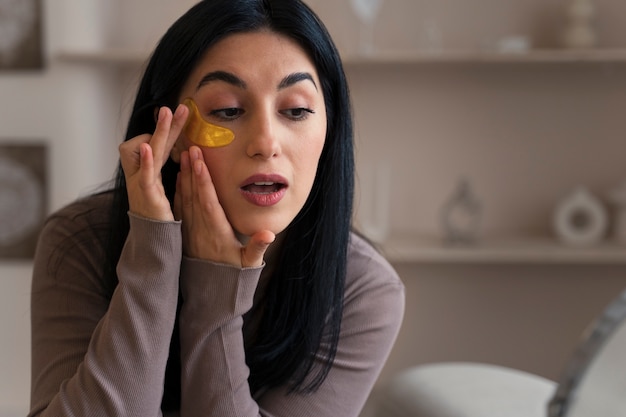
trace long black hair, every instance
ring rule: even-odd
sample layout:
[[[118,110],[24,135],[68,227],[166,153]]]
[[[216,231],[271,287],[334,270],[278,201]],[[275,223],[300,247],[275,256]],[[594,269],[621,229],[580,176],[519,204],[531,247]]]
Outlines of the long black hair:
[[[285,236],[277,267],[269,283],[263,304],[262,317],[253,343],[246,345],[246,361],[250,369],[249,383],[252,391],[287,384],[292,392],[313,392],[324,380],[332,365],[337,348],[341,322],[348,242],[350,237],[353,198],[354,168],[352,117],[347,83],[339,55],[327,31],[316,15],[300,0],[206,0],[198,3],[174,23],[162,38],[149,61],[139,87],[126,132],[126,140],[141,134],[151,133],[155,130],[154,108],[164,105],[175,109],[183,85],[198,62],[212,45],[231,34],[267,30],[283,35],[297,42],[314,62],[322,86],[327,116],[327,135],[312,190],[302,210],[284,232]],[[128,205],[124,176],[120,166],[117,171],[112,214],[112,233],[107,265],[112,276],[129,228],[127,215]],[[175,403],[176,382],[178,346],[174,335],[168,367],[164,403]],[[163,184],[171,202],[175,192],[175,180],[179,167],[169,159],[162,171]],[[323,358],[320,366],[316,366],[316,356]]]

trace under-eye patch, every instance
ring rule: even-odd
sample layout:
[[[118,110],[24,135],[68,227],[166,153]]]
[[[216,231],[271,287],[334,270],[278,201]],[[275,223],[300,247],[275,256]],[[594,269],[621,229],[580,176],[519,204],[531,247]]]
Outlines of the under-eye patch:
[[[220,147],[230,144],[234,139],[234,133],[229,129],[214,125],[208,122],[203,119],[195,102],[191,98],[187,98],[182,102],[191,110],[183,130],[186,135],[191,141],[200,146],[207,147]]]

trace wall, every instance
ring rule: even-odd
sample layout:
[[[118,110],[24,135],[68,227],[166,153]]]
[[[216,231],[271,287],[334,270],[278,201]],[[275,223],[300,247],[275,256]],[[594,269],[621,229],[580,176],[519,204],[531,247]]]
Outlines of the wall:
[[[389,216],[391,232],[439,236],[437,213],[461,174],[469,176],[487,209],[483,233],[489,237],[515,234],[548,235],[550,213],[559,197],[582,182],[604,197],[606,191],[626,177],[622,161],[626,146],[621,136],[626,127],[621,112],[626,101],[624,64],[504,64],[346,65],[354,97],[359,165],[362,180],[373,160],[388,159],[392,164]],[[512,366],[555,379],[585,325],[625,284],[623,265],[594,266],[397,264],[407,288],[407,313],[400,337],[381,379],[381,386],[397,371],[414,364],[442,360],[477,360]],[[194,1],[176,2],[145,0],[101,2],[93,0],[44,0],[48,64],[44,72],[0,74],[0,137],[20,140],[45,139],[50,145],[50,212],[108,180],[115,166],[116,150],[136,72],[56,60],[59,50],[127,46],[133,49],[150,49],[170,22]],[[460,1],[386,0],[375,30],[375,47],[380,50],[491,48],[500,37],[520,33],[530,34],[536,46],[558,46],[564,0],[501,2],[493,0]],[[0,335],[0,416],[8,409],[11,415],[25,414],[29,387],[29,333],[28,298],[31,264],[27,263],[0,263]],[[341,50],[349,54],[358,49],[358,31],[347,2],[309,1],[327,23]],[[619,22],[626,6],[605,0],[598,0],[598,33],[604,46],[622,46],[626,27]],[[150,19],[142,17],[150,9]]]

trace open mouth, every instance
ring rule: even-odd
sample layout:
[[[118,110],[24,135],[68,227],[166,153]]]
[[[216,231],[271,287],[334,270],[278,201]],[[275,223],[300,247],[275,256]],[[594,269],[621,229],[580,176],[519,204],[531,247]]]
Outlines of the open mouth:
[[[256,182],[243,186],[242,190],[249,193],[260,194],[272,194],[282,190],[287,186],[284,184],[275,182],[267,181],[260,182]]]
[[[261,207],[268,207],[273,206],[281,201],[286,194],[289,187],[288,181],[280,175],[268,174],[258,174],[250,177],[241,184],[240,189],[243,197],[251,204]]]

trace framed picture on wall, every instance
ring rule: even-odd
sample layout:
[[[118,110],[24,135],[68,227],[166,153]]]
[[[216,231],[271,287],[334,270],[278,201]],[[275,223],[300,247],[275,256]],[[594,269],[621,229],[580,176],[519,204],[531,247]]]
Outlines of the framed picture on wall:
[[[38,236],[47,212],[47,148],[45,144],[32,142],[23,144],[17,143],[0,142],[0,260],[12,260],[33,258]]]
[[[43,50],[42,9],[41,0],[0,0],[0,70],[20,70],[39,69],[43,67]]]

